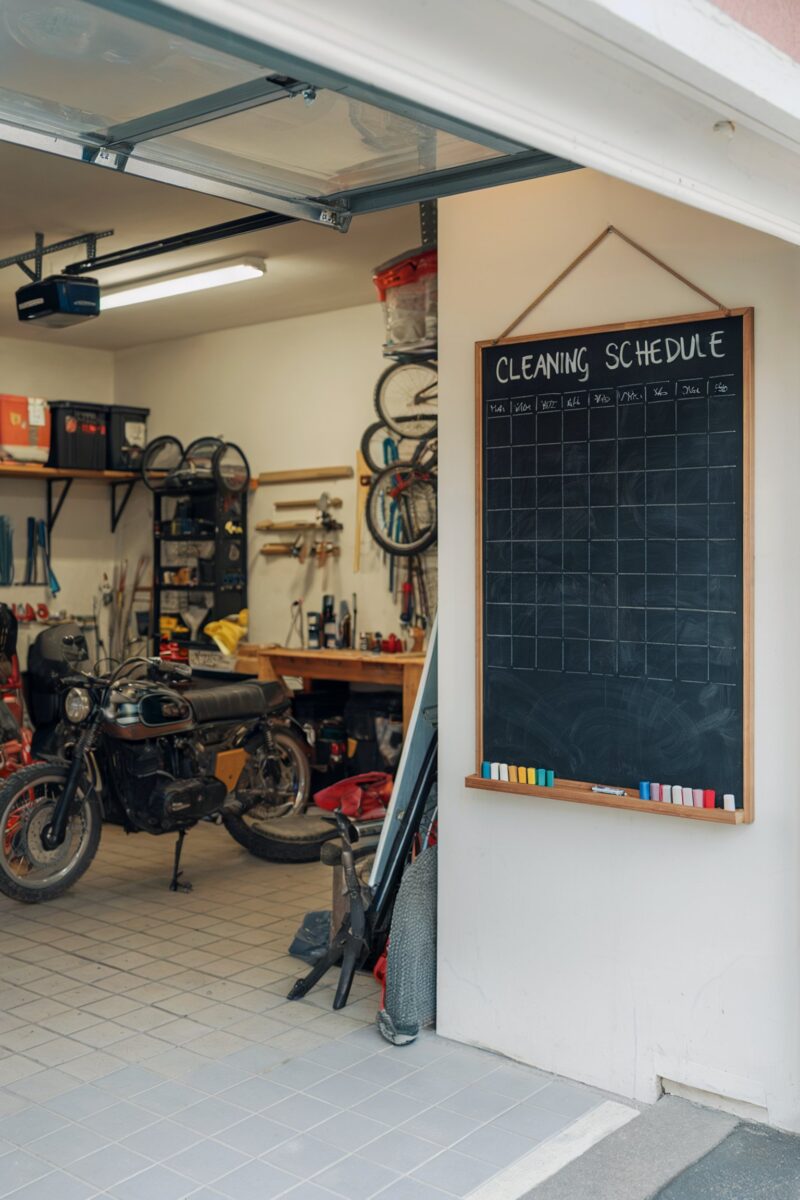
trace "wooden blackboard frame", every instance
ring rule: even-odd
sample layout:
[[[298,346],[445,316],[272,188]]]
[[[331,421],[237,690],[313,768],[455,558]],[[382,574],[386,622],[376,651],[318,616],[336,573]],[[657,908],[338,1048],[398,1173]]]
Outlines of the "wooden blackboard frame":
[[[519,335],[498,340],[490,339],[475,343],[475,401],[476,477],[475,500],[476,588],[476,756],[475,773],[466,778],[467,786],[492,791],[506,792],[687,818],[721,824],[750,824],[755,817],[753,730],[753,598],[754,576],[753,511],[754,470],[754,420],[753,307],[744,307],[561,330]],[[491,347],[650,328],[685,323],[717,320],[741,316],[743,341],[742,364],[742,493],[743,683],[742,711],[743,788],[742,807],[733,812],[716,809],[699,809],[592,792],[590,782],[558,779],[553,787],[541,787],[482,779],[484,712],[484,556],[483,513],[484,443],[483,432],[483,351]]]

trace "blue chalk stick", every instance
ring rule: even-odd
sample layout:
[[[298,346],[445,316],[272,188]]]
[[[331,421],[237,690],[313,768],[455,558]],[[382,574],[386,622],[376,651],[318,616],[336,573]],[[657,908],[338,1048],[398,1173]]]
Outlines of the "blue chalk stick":
[[[491,776],[491,763],[484,761],[481,766],[481,777],[488,780]]]
[[[646,800],[650,800],[651,798],[650,783],[643,781],[639,783],[639,798]]]
[[[546,786],[550,787],[554,785],[554,778],[555,780],[554,770],[548,769],[546,772]]]
[[[537,776],[537,786],[546,786],[546,770],[543,768],[537,768],[536,774]]]

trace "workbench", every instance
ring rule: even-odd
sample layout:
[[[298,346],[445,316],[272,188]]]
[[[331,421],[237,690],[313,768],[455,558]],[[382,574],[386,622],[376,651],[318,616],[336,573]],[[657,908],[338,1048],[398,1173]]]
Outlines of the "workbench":
[[[313,680],[340,681],[398,686],[402,689],[403,732],[408,728],[425,659],[425,653],[375,653],[352,650],[316,650],[290,649],[269,646],[257,648],[258,678],[262,680],[290,677],[302,678],[304,689],[309,689]],[[252,654],[255,647],[247,646],[248,654]]]

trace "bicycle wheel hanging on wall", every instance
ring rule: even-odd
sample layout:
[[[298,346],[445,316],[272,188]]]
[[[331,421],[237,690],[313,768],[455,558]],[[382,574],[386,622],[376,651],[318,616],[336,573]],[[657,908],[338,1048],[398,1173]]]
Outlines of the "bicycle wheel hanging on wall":
[[[370,470],[377,474],[392,462],[411,459],[413,452],[420,442],[415,438],[406,438],[390,428],[382,421],[376,421],[368,426],[361,438],[361,451]]]
[[[407,438],[420,438],[433,433],[438,415],[438,374],[435,362],[428,360],[414,362],[403,362],[392,365],[380,377],[375,388],[375,405],[378,415],[390,429]]]
[[[410,463],[397,463],[389,466],[379,473],[372,482],[366,503],[366,522],[372,536],[381,548],[390,554],[405,557],[421,553],[437,540],[437,496],[435,475]]]

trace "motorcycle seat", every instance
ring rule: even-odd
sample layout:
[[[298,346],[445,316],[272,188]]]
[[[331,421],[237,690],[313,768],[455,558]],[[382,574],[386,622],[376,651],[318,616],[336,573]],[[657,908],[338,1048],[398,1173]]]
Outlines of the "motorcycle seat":
[[[194,690],[186,693],[186,699],[191,703],[197,723],[203,723],[257,717],[287,707],[288,693],[282,684],[275,682],[252,682]]]

